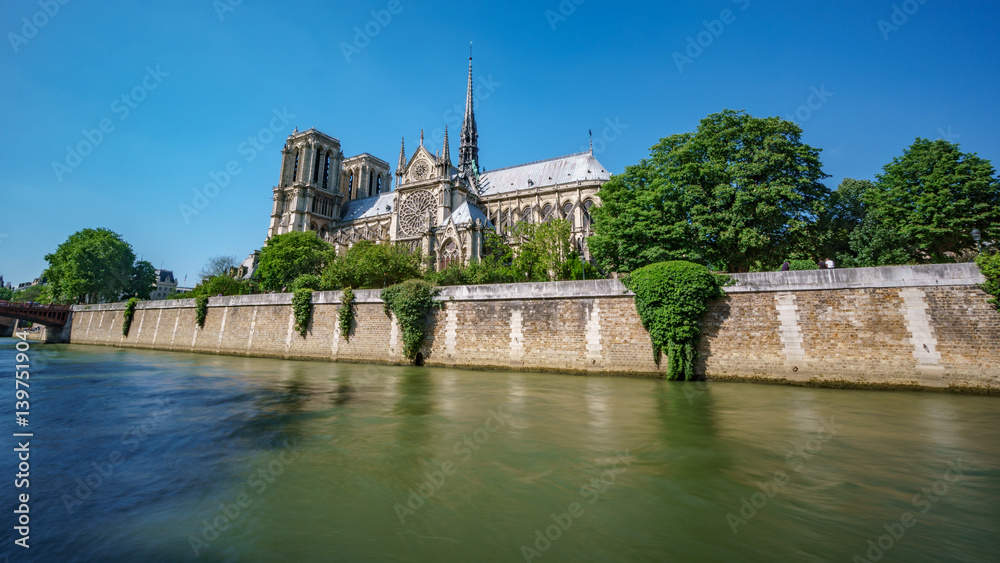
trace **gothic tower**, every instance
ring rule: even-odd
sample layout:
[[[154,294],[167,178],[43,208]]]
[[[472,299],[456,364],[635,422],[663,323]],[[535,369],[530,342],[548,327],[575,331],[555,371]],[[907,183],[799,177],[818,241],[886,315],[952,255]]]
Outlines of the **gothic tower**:
[[[458,168],[470,178],[474,176],[474,171],[478,171],[480,167],[478,153],[478,134],[474,111],[472,62],[471,45],[470,47],[469,70],[468,77],[467,96],[465,113],[460,138],[459,160]]]

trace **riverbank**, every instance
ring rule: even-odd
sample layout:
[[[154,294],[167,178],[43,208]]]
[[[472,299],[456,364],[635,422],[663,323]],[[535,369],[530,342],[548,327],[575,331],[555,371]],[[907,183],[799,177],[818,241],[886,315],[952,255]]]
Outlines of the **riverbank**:
[[[843,387],[922,389],[950,389],[988,394],[1000,391],[1000,316],[977,285],[984,280],[974,264],[736,274],[725,298],[714,303],[703,321],[697,370],[711,380],[738,380]],[[447,287],[439,294],[445,309],[432,311],[420,359],[427,365],[484,369],[544,371],[596,375],[662,376],[665,365],[655,363],[649,338],[636,312],[632,294],[617,280]],[[71,343],[104,345],[247,356],[394,364],[406,364],[398,324],[384,313],[379,290],[355,290],[355,320],[348,335],[340,334],[337,318],[341,292],[315,292],[312,321],[305,337],[295,332],[290,293],[211,298],[204,327],[196,326],[194,300],[155,301],[139,303],[128,338],[121,334],[124,304],[76,305],[68,332]]]

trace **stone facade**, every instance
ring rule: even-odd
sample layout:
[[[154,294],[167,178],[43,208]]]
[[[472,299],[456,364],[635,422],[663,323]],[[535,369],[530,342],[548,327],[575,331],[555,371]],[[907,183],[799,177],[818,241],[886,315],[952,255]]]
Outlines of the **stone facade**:
[[[727,289],[727,297],[714,303],[702,323],[698,370],[710,379],[767,380],[837,386],[963,388],[1000,392],[1000,315],[988,302],[989,296],[975,285],[982,280],[974,266],[948,272],[939,266],[902,268],[896,280],[886,277],[886,268],[824,272],[786,272],[766,278],[756,274],[735,275],[739,283]],[[428,335],[420,354],[428,365],[595,374],[624,374],[658,378],[665,365],[655,362],[649,337],[637,315],[633,296],[616,280],[445,288],[440,296],[446,307],[429,315]],[[384,313],[378,290],[358,290],[354,325],[348,336],[340,334],[337,320],[340,292],[315,293],[313,320],[306,338],[295,332],[290,294],[211,298],[204,329],[195,325],[194,300],[143,302],[137,309],[129,338],[121,337],[122,304],[81,305],[74,307],[71,342],[237,355],[380,363],[404,363],[398,324]],[[852,287],[866,274],[872,287]]]
[[[273,189],[273,203],[268,237],[295,231],[313,231],[342,251],[359,241],[399,242],[423,253],[438,268],[454,261],[465,263],[479,258],[485,229],[506,229],[521,221],[540,222],[567,218],[572,224],[572,245],[589,258],[585,241],[590,232],[590,209],[599,203],[596,192],[611,176],[590,151],[491,171],[482,171],[479,160],[478,129],[474,114],[472,60],[470,56],[466,109],[460,139],[458,163],[452,163],[447,129],[441,149],[435,152],[425,146],[422,131],[418,148],[408,158],[403,140],[394,179],[387,162],[366,153],[346,159],[339,140],[314,129],[289,135],[283,150],[279,182]]]

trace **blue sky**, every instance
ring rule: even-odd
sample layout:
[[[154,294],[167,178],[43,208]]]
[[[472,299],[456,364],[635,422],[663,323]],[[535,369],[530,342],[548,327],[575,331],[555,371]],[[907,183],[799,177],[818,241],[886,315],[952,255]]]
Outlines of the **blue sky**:
[[[435,151],[445,124],[457,130],[464,101],[469,41],[474,41],[481,162],[487,170],[585,150],[588,128],[594,131],[596,156],[613,174],[644,157],[659,138],[695,129],[701,117],[727,108],[792,118],[802,124],[805,142],[819,148],[831,189],[845,177],[871,178],[918,137],[947,138],[996,163],[1000,162],[1000,120],[995,106],[1000,85],[1000,4],[994,1],[888,0],[802,3],[749,0],[614,2],[596,0],[484,3],[373,0],[353,2],[234,0],[142,1],[6,0],[0,8],[0,113],[4,132],[0,143],[0,274],[14,283],[34,278],[47,266],[43,257],[79,228],[107,227],[121,234],[141,257],[192,282],[208,257],[221,254],[244,256],[264,243],[283,142],[292,129],[314,127],[340,139],[347,155],[369,152],[395,165],[402,135],[412,152],[422,128]],[[230,167],[228,184],[212,197],[196,203],[195,193]],[[197,215],[181,211],[200,202]]]

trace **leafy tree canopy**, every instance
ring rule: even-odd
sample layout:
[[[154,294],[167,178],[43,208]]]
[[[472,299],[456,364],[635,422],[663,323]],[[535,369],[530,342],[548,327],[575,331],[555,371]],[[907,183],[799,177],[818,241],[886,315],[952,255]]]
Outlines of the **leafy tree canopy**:
[[[821,168],[818,150],[802,142],[800,126],[776,117],[757,118],[740,111],[727,110],[704,118],[695,132],[667,137],[651,149],[650,156],[604,185],[598,194],[603,204],[594,212],[595,234],[588,243],[601,266],[625,273],[654,262],[680,258],[731,271],[777,268],[786,257],[811,253],[814,248],[814,226],[830,192],[819,180],[826,177]]]
[[[52,253],[44,257],[50,263],[44,274],[48,281],[48,290],[54,301],[74,303],[88,300],[92,302],[107,301],[118,301],[128,297],[148,298],[155,278],[153,265],[146,261],[137,261],[131,246],[116,233],[107,229],[85,229],[73,234]]]
[[[14,293],[12,289],[5,287],[0,287],[0,300],[9,301],[13,299]]]
[[[327,263],[332,261],[334,254],[333,247],[319,238],[316,233],[311,231],[301,232],[296,231],[274,236],[268,240],[261,252],[259,264],[255,276],[263,291],[279,291],[291,286],[296,278],[305,274],[319,274]]]
[[[400,283],[406,280],[421,277],[421,258],[419,253],[413,252],[403,245],[391,244],[378,244],[368,241],[359,241],[350,247],[344,256],[338,257],[330,263],[322,273],[322,281],[321,285],[323,289],[341,289],[347,287],[362,289],[381,288]]]
[[[873,223],[902,241],[912,244],[911,260],[918,262],[937,262],[954,261],[958,255],[975,251],[976,245],[970,234],[973,229],[979,228],[984,242],[995,244],[1000,237],[1000,182],[991,163],[973,153],[961,152],[959,145],[942,140],[933,141],[918,138],[903,154],[884,167],[882,174],[878,175],[873,189],[865,191],[864,204]]]

